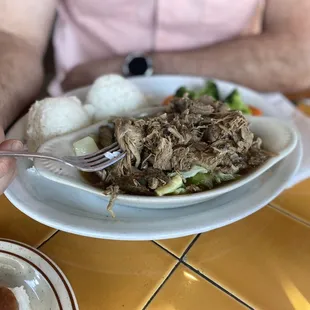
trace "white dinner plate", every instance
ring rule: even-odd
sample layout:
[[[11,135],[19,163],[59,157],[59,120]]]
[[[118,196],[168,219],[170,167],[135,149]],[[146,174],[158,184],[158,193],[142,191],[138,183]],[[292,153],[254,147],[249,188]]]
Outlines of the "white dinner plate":
[[[272,200],[285,189],[287,183],[297,170],[303,153],[300,142],[291,154],[262,175],[248,184],[210,201],[182,208],[161,210],[133,208],[115,205],[114,210],[117,218],[112,218],[106,209],[107,202],[100,197],[87,192],[51,181],[37,174],[35,170],[30,168],[33,164],[26,160],[18,161],[18,176],[6,192],[7,196],[12,203],[24,213],[36,220],[54,228],[81,235],[102,238],[124,240],[146,240],[172,238],[203,232],[229,224],[247,216],[260,209]],[[172,93],[180,86],[198,87],[204,84],[204,79],[193,77],[158,76],[149,78],[136,78],[132,80],[148,95],[153,96],[160,100],[164,97]],[[218,82],[221,94],[228,94],[234,87],[238,87],[245,101],[262,109],[268,116],[268,103],[259,94],[239,86],[225,82]],[[10,138],[24,139],[26,118],[22,118],[14,125],[9,134]],[[81,93],[86,93],[82,88]]]
[[[54,262],[41,252],[23,243],[5,239],[0,239],[0,286],[4,286],[10,288],[19,287],[23,286],[29,298],[31,309],[50,310],[48,309],[59,310],[78,310],[77,302],[70,284],[60,269]]]

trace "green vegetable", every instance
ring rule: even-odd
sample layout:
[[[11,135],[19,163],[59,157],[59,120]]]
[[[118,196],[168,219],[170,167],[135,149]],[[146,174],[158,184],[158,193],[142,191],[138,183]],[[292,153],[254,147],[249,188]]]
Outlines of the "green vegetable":
[[[215,82],[211,80],[209,80],[208,82],[207,80],[205,87],[199,91],[196,91],[190,90],[183,86],[178,89],[177,90],[175,94],[176,97],[180,97],[188,96],[188,98],[193,99],[198,99],[203,96],[206,95],[213,97],[216,100],[220,100],[220,98],[218,88]],[[238,90],[234,89],[227,97],[224,101],[225,101],[231,110],[236,110],[240,111],[244,114],[251,115],[251,109],[246,105],[248,104],[244,103]]]
[[[229,104],[231,104],[236,101],[239,101],[241,99],[240,96],[240,95],[237,89],[234,89],[225,99],[224,101]]]
[[[224,101],[226,102],[231,110],[238,110],[242,112],[244,114],[251,114],[251,112],[248,106],[244,103],[238,90],[236,89],[232,91]]]
[[[229,181],[234,180],[238,177],[240,176],[236,174],[225,174],[221,172],[216,172],[218,173],[214,174],[214,179],[216,183],[220,184],[220,183]]]
[[[198,93],[195,93],[195,91],[188,91],[188,97],[191,99],[198,99],[200,97]]]
[[[191,184],[204,187],[211,189],[217,184],[222,184],[220,183],[236,179],[239,176],[232,174],[226,174],[219,172],[215,173],[198,173],[193,177],[189,179],[188,178],[188,183]]]
[[[219,100],[219,94],[217,86],[214,81],[210,80],[211,81],[207,81],[205,88],[200,91],[199,96],[200,97],[204,95],[207,95],[212,97],[216,100]]]
[[[207,81],[206,85],[205,86],[202,90],[198,91],[196,91],[190,90],[183,86],[178,89],[177,90],[175,94],[176,97],[182,97],[186,95],[187,94],[190,99],[197,99],[204,95],[208,95],[212,97],[217,100],[219,100],[219,94],[218,89],[214,81]]]
[[[76,156],[81,156],[91,154],[96,152],[100,150],[99,149],[96,143],[92,137],[88,136],[84,138],[73,143],[73,146]]]
[[[183,186],[183,181],[181,176],[179,175],[175,175],[177,176],[172,177],[169,183],[166,184],[157,188],[155,191],[158,197],[159,196],[163,196],[165,195],[174,193],[175,191]]]
[[[172,193],[173,195],[177,195],[184,194],[186,193],[186,189],[183,187],[181,187],[179,188]]]
[[[195,91],[190,90],[183,86],[178,89],[177,90],[175,94],[175,97],[179,97],[181,98],[185,96],[186,95],[191,99],[197,99],[199,98],[199,94],[194,92]]]
[[[206,187],[210,189],[213,188],[213,177],[211,173],[197,173],[194,177],[190,178],[188,182],[191,184],[195,184],[194,185]]]
[[[179,97],[182,98],[185,94],[189,92],[189,90],[182,86],[183,87],[181,87],[178,89],[177,90],[175,93],[175,97]]]
[[[194,176],[198,173],[208,173],[208,170],[205,168],[200,166],[194,165],[191,169],[187,171],[183,171],[179,172],[180,175],[185,179],[186,179],[190,178]],[[178,174],[175,171],[174,173],[170,173],[169,176],[174,176]]]

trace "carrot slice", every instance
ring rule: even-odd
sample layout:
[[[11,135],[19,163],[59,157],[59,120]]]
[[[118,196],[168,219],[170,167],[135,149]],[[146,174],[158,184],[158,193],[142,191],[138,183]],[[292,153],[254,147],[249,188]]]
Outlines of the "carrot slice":
[[[166,97],[162,103],[162,105],[169,105],[171,101],[174,97],[173,95],[169,95],[171,96]]]
[[[251,109],[251,114],[254,116],[259,116],[263,115],[262,111],[259,109],[255,107],[251,106],[249,106],[250,111]]]

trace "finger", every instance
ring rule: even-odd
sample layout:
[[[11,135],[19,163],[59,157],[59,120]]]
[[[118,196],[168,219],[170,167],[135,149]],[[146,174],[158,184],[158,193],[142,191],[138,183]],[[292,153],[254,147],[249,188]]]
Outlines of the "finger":
[[[11,175],[10,173],[8,177],[9,183],[8,185],[14,180],[17,174],[17,168],[16,164],[14,170],[13,168]]]
[[[2,127],[0,127],[0,143],[5,140],[5,134]]]
[[[92,78],[92,67],[87,64],[83,64],[75,67],[69,72],[67,74],[61,84],[61,85],[63,91],[67,91],[84,86],[89,85],[93,82],[94,78]]]
[[[78,87],[79,81],[78,75],[76,74],[75,73],[74,69],[67,73],[67,74],[64,79],[61,83],[62,90],[65,91],[69,91],[73,89],[74,88]]]
[[[2,194],[10,184],[12,182],[16,175],[17,171],[16,167],[12,169],[11,169],[9,173],[8,173],[0,179],[0,194]]]
[[[71,75],[66,76],[66,77],[61,84],[62,90],[66,92],[67,91],[69,91],[75,88],[77,88],[85,85],[85,83],[81,80],[78,78],[77,78],[71,74]]]
[[[9,175],[11,171],[15,169],[16,160],[13,158],[2,157],[4,158],[0,158],[0,183],[4,182],[3,181],[2,178],[6,176],[8,173]],[[17,140],[7,140],[0,144],[0,150],[15,151],[20,150],[24,147],[23,146],[22,142]]]
[[[18,151],[23,149],[23,143],[21,141],[17,140],[6,140],[0,144],[0,150],[5,151],[3,150],[10,151]]]
[[[70,81],[67,75],[65,78],[61,83],[61,87],[64,92],[69,91],[70,89]]]
[[[0,184],[2,184],[4,178],[14,170],[16,166],[16,160],[13,158],[1,158],[0,161]]]

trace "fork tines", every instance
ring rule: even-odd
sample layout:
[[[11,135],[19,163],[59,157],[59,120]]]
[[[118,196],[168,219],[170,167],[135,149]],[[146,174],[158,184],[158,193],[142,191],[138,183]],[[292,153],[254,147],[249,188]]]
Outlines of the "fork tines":
[[[117,142],[116,142],[94,153],[82,156],[71,156],[64,158],[69,161],[84,171],[95,171],[102,170],[115,163],[124,157],[125,157],[126,153],[122,150]],[[112,158],[105,156],[105,153],[109,153],[107,152],[111,153],[118,152],[119,154]]]

